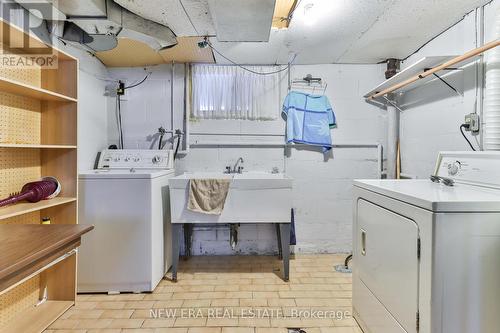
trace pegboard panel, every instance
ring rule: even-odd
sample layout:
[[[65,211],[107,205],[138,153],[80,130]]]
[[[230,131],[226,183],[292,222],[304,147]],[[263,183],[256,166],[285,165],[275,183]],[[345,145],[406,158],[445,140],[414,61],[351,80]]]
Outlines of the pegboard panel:
[[[0,225],[3,224],[39,224],[41,221],[41,215],[40,211],[36,211],[34,212],[28,213],[21,215],[5,219],[0,220]]]
[[[19,192],[25,183],[37,180],[41,177],[41,168],[40,149],[26,149],[0,148],[0,198],[5,197],[14,192]]]
[[[21,96],[0,92],[0,143],[13,144],[40,144],[41,140],[41,102],[38,100]]]
[[[9,79],[18,82],[26,84],[37,87],[41,87],[41,69],[21,69],[23,70],[12,68],[7,68],[0,65],[0,77]]]
[[[0,327],[6,324],[17,315],[37,303],[39,299],[40,283],[40,278],[38,274],[15,288],[0,296]]]
[[[14,67],[1,65],[0,68],[0,77],[5,78],[19,82],[37,87],[41,87],[41,81],[42,75],[41,70],[39,66],[28,66],[20,68],[21,67]],[[0,43],[0,52],[3,53],[3,44]]]

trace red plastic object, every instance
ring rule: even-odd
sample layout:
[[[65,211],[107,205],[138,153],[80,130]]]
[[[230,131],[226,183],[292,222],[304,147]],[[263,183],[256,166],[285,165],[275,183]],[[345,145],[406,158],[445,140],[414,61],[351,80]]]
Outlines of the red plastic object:
[[[58,183],[52,180],[42,180],[25,184],[22,189],[20,193],[12,195],[6,199],[0,200],[0,207],[16,203],[25,200],[33,203],[47,198],[57,191]]]

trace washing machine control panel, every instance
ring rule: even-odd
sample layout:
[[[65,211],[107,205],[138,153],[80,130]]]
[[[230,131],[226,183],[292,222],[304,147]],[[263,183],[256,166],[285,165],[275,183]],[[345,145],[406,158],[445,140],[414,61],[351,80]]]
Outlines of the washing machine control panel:
[[[436,176],[451,178],[456,182],[461,183],[473,184],[491,187],[500,188],[500,152],[441,152],[439,155],[435,172]]]
[[[99,158],[98,169],[173,169],[173,150],[131,150],[127,149],[121,150],[116,150],[108,149],[102,151]]]

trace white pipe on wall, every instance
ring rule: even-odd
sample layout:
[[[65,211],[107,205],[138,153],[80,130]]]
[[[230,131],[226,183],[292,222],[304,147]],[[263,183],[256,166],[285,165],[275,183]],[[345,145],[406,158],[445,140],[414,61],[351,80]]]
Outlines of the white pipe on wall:
[[[194,142],[189,145],[194,148],[213,147],[269,147],[278,148],[285,147],[292,148],[295,146],[306,146],[303,144],[293,144],[274,142],[264,142],[266,141],[258,142],[259,141],[251,142],[234,142],[236,141],[228,142],[221,141],[207,142],[199,142]],[[384,174],[383,167],[383,148],[382,144],[378,143],[358,143],[354,142],[350,143],[333,144],[334,148],[377,148],[377,167],[379,175],[379,178],[382,178]]]
[[[500,150],[500,47],[492,49],[488,56],[486,66],[486,77],[485,92],[483,116],[483,144],[484,150]],[[495,35],[496,39],[500,38],[500,7],[497,8],[495,23]]]

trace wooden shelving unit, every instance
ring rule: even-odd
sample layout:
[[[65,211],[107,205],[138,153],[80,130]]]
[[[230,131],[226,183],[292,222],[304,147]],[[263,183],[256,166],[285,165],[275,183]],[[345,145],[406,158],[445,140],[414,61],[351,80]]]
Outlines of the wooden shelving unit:
[[[78,59],[45,44],[39,39],[0,19],[0,47],[5,48],[6,43],[4,31],[9,28],[10,43],[17,45],[30,45],[23,50],[26,55],[30,54],[33,47],[45,47],[58,60],[55,68],[13,67],[0,66],[0,198],[7,197],[10,193],[19,191],[25,183],[39,179],[44,176],[51,176],[57,178],[63,187],[58,197],[36,203],[25,202],[10,206],[0,208],[0,224],[40,224],[42,218],[49,216],[52,224],[77,224],[77,122],[78,100],[77,92],[78,72]],[[5,293],[0,294],[0,332],[41,332],[70,307],[74,304],[76,292],[76,283],[65,284],[64,298],[54,286],[49,286],[49,300],[37,307],[33,307],[39,300],[45,288],[56,275],[63,273],[66,279],[76,281],[76,260],[74,255],[40,274],[33,277]]]

